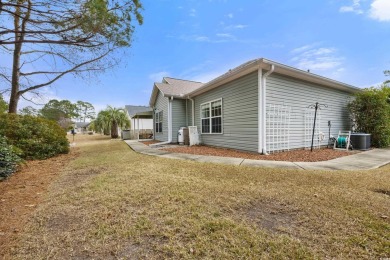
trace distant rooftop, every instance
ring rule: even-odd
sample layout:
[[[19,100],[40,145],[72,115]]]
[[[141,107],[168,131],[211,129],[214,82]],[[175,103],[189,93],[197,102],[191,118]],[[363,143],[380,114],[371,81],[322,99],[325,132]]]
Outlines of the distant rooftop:
[[[151,108],[147,106],[140,106],[126,105],[125,108],[127,111],[130,118],[134,117],[137,113],[147,112],[152,111],[152,108]]]
[[[81,128],[88,127],[89,126],[91,122],[76,122],[75,125],[76,123],[76,128]]]

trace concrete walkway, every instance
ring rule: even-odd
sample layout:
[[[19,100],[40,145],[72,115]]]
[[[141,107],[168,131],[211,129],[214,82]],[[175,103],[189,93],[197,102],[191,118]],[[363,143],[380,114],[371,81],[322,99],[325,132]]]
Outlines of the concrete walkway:
[[[125,140],[126,143],[136,152],[143,154],[157,156],[165,158],[187,160],[202,162],[207,162],[232,165],[261,167],[276,168],[283,168],[307,170],[365,170],[378,168],[390,163],[390,149],[376,149],[348,156],[342,157],[327,161],[317,162],[292,162],[280,161],[258,160],[245,159],[241,158],[224,157],[214,156],[196,155],[180,153],[174,153],[153,148],[134,140]]]

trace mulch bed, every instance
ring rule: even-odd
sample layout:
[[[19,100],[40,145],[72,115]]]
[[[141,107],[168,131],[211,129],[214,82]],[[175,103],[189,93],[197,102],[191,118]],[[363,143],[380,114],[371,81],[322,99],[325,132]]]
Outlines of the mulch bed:
[[[0,225],[0,259],[7,259],[12,247],[16,241],[18,235],[38,205],[44,198],[49,185],[59,176],[60,170],[64,168],[69,162],[78,156],[77,148],[73,148],[70,153],[61,155],[45,160],[28,161],[22,166],[20,170],[6,179],[0,182],[0,214],[1,218]]]
[[[329,149],[325,148],[319,149],[314,149],[312,153],[310,150],[294,150],[283,152],[276,153],[268,155],[263,155],[255,153],[246,152],[229,149],[212,147],[208,146],[201,145],[199,146],[185,146],[179,147],[167,148],[161,149],[171,152],[191,154],[230,157],[259,160],[285,161],[296,162],[310,162],[325,161],[349,155],[360,152],[358,151],[346,151]]]

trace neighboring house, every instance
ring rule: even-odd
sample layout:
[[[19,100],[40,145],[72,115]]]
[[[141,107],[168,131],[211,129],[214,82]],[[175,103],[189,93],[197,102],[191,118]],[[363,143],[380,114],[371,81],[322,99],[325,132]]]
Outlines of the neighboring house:
[[[326,106],[319,109],[316,123],[315,142],[316,146],[328,144],[328,121],[332,121],[331,135],[336,136],[339,130],[349,130],[351,125],[347,105],[353,94],[361,90],[353,86],[269,60],[262,58],[247,62],[204,84],[190,81],[174,79],[165,77],[161,83],[155,83],[150,100],[150,106],[154,109],[155,136],[156,140],[172,143],[177,143],[177,132],[181,126],[197,126],[202,144],[261,153],[266,153],[291,149],[310,147],[314,117],[314,109],[308,107],[317,102]]]
[[[90,122],[76,122],[75,125],[75,129],[77,133],[86,133],[88,130],[88,128],[90,124]]]
[[[142,139],[149,138],[152,134],[153,136],[153,115],[152,108],[145,106],[137,106],[127,105],[126,104],[125,109],[129,118],[131,122],[131,139]]]

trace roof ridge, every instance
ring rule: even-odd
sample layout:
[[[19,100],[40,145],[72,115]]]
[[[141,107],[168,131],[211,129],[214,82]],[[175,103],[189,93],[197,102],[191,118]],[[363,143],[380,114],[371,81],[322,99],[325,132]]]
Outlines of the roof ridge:
[[[204,84],[203,82],[191,80],[182,79],[170,77],[163,77],[164,80],[165,78],[177,80],[184,81],[197,83]]]

